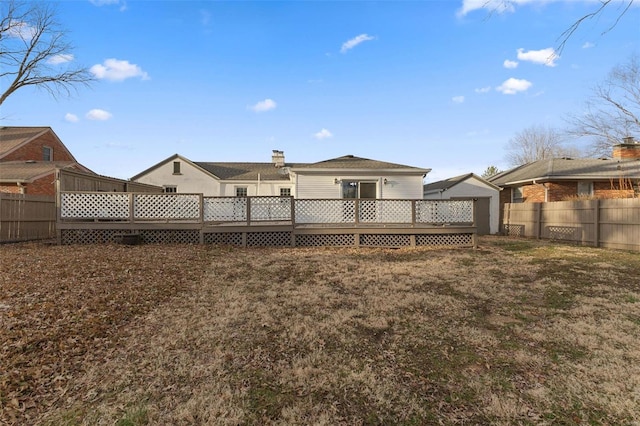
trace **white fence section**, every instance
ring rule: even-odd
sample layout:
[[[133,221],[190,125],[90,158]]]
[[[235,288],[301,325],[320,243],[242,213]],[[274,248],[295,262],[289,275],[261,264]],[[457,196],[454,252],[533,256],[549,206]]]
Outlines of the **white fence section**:
[[[204,209],[204,214],[203,218],[205,222],[247,222],[247,198],[243,197],[203,197]]]
[[[335,199],[295,199],[295,222],[302,224],[326,224],[355,223],[355,200]]]
[[[416,222],[421,223],[443,224],[452,223],[474,223],[474,205],[472,200],[421,200],[416,202]]]
[[[474,224],[474,205],[472,200],[389,200],[351,199],[294,199],[290,197],[204,197],[200,194],[105,193],[62,192],[60,198],[60,219],[64,221],[82,220],[117,221],[169,221],[228,222],[244,223],[269,221],[292,222],[292,214],[296,224],[420,224],[430,225]]]
[[[133,194],[134,218],[144,220],[200,220],[200,194]]]

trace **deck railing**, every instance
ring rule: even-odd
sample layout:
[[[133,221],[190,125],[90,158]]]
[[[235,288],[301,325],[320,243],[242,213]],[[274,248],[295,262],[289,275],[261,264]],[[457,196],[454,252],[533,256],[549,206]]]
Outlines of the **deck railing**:
[[[285,222],[297,225],[321,225],[325,224],[360,225],[395,224],[437,226],[474,223],[474,205],[472,200],[325,199],[295,199],[291,197],[205,197],[200,194],[105,193],[101,192],[61,192],[59,218],[63,222],[86,221],[114,221],[134,223],[143,222],[162,222],[218,224],[258,224],[262,222]]]

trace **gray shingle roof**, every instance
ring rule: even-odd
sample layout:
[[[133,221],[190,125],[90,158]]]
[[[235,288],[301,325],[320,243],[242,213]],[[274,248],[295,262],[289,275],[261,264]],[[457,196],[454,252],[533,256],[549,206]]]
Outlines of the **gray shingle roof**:
[[[529,182],[534,180],[539,181],[562,180],[597,180],[616,179],[621,177],[634,178],[640,178],[640,160],[588,159],[578,159],[556,158],[555,159],[541,160],[526,164],[501,173],[490,178],[489,182],[499,186]]]
[[[345,155],[345,156],[309,164],[296,166],[297,168],[312,169],[356,169],[361,170],[366,169],[371,170],[394,169],[414,169],[415,171],[430,170],[399,164],[386,162],[353,156],[354,155]]]
[[[9,182],[28,182],[34,179],[52,172],[57,168],[64,168],[76,166],[77,162],[65,161],[52,162],[38,161],[9,161],[0,163],[0,181]]]
[[[49,127],[0,127],[0,157],[22,144],[31,139],[48,130],[49,130]]]
[[[212,174],[223,180],[257,180],[259,174],[261,180],[289,180],[289,175],[287,171],[287,167],[292,167],[294,164],[286,164],[284,168],[276,168],[272,162],[267,163],[215,162],[195,162],[193,163]]]

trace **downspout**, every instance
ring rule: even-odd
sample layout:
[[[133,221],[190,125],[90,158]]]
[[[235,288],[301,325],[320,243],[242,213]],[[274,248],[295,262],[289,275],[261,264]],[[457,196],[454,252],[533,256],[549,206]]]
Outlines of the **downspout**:
[[[257,178],[258,182],[257,183],[257,189],[256,196],[258,196],[260,195],[260,191],[261,177],[260,173],[258,173]]]

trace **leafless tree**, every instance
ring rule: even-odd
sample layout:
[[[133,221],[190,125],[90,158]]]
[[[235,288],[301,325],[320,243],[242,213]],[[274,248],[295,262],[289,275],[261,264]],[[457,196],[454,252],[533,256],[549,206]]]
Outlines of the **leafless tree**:
[[[580,153],[577,149],[566,145],[563,133],[553,128],[538,125],[534,125],[519,132],[512,138],[509,141],[506,148],[507,152],[506,159],[513,166],[517,166],[539,160],[562,157],[579,157]]]
[[[46,90],[54,97],[61,95],[70,95],[77,85],[89,85],[93,79],[88,69],[74,64],[72,52],[74,47],[66,40],[66,32],[61,28],[56,19],[56,10],[51,4],[43,2],[23,3],[12,0],[6,1],[2,0],[0,7],[1,13],[0,28],[0,106],[11,95],[19,89],[30,86]]]
[[[635,53],[628,61],[613,68],[603,82],[595,86],[591,98],[586,101],[584,113],[569,116],[568,121],[570,126],[569,134],[578,137],[587,137],[591,139],[591,146],[592,154],[607,156],[611,154],[611,147],[621,142],[624,137],[632,136],[636,138],[640,137],[640,57]]]

